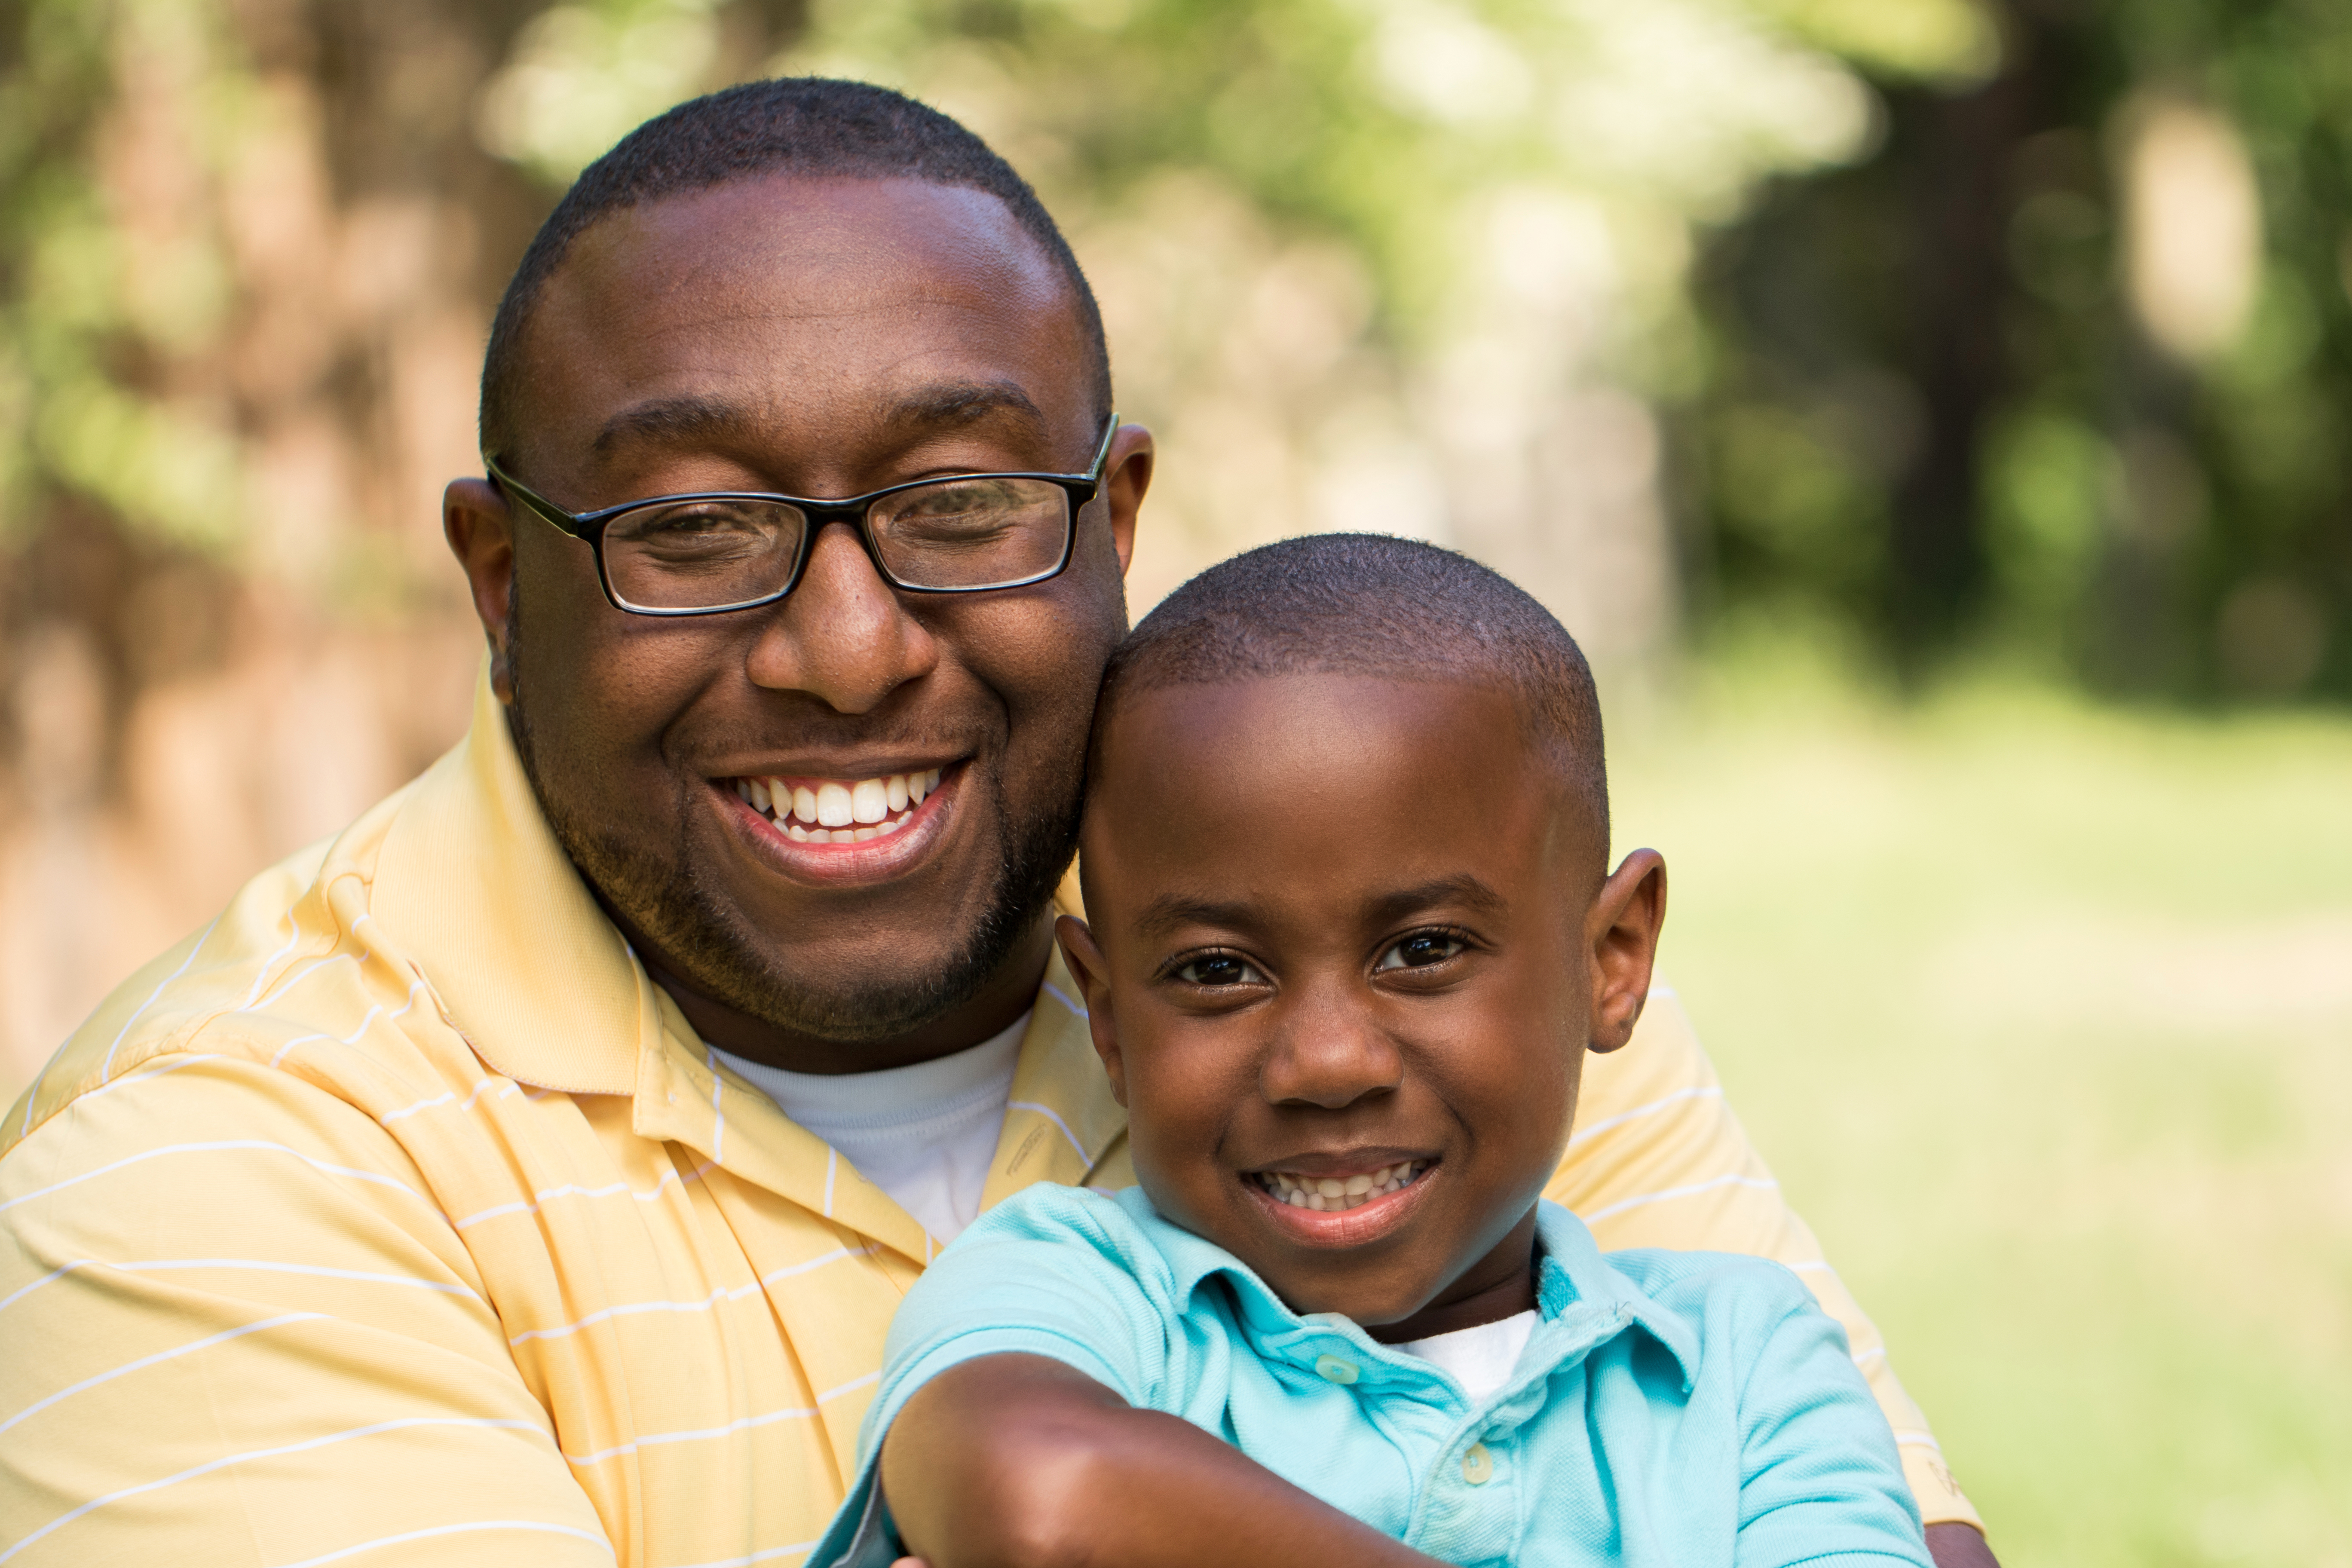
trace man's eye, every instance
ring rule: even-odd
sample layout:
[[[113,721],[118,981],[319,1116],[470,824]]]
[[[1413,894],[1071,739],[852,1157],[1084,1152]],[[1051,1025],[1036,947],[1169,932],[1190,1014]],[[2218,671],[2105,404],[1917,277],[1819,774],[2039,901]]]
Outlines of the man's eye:
[[[1458,937],[1444,931],[1423,931],[1412,934],[1393,945],[1384,952],[1376,965],[1377,972],[1426,967],[1443,963],[1465,950],[1465,942]]]
[[[1264,984],[1264,976],[1244,959],[1231,954],[1214,953],[1193,958],[1175,972],[1176,978],[1188,984],[1215,987]]]

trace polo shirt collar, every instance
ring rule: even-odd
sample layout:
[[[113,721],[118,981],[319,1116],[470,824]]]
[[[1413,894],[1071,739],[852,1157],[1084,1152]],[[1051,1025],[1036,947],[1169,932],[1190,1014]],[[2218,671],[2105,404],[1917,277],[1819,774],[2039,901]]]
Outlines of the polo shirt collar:
[[[1538,1307],[1546,1323],[1558,1321],[1572,1304],[1614,1310],[1632,1324],[1640,1327],[1673,1354],[1683,1373],[1685,1393],[1693,1388],[1699,1367],[1700,1345],[1695,1333],[1684,1318],[1652,1300],[1631,1279],[1610,1266],[1585,1224],[1566,1207],[1547,1202],[1539,1207],[1538,1224]]]
[[[1538,1211],[1538,1309],[1547,1329],[1559,1326],[1579,1333],[1590,1348],[1631,1327],[1644,1331],[1672,1354],[1682,1371],[1685,1393],[1694,1385],[1699,1363],[1699,1343],[1687,1323],[1646,1296],[1633,1281],[1610,1266],[1582,1221],[1565,1207],[1545,1201]],[[1173,1297],[1190,1311],[1194,1293],[1211,1278],[1227,1279],[1239,1303],[1244,1322],[1255,1332],[1286,1339],[1297,1331],[1339,1328],[1387,1356],[1402,1354],[1370,1339],[1357,1324],[1336,1314],[1300,1315],[1291,1310],[1254,1271],[1232,1254],[1153,1212],[1153,1239],[1171,1269]],[[1562,1357],[1576,1353],[1572,1346],[1563,1346]]]
[[[485,1064],[514,1080],[568,1092],[630,1096],[638,1135],[684,1144],[745,1179],[926,1262],[937,1245],[904,1210],[715,1058],[670,997],[651,981],[554,837],[522,766],[484,666],[468,735],[411,787],[383,840],[371,888],[371,916],[430,981],[447,1016]],[[1125,1131],[1125,1117],[1093,1052],[1078,990],[1055,951],[1024,1037],[1004,1126],[982,1201],[986,1206],[1036,1181],[1082,1184]]]
[[[574,1093],[630,1094],[635,1090],[640,1052],[658,1042],[664,1026],[658,994],[555,839],[514,748],[504,708],[490,689],[486,663],[478,681],[467,737],[419,778],[384,837],[371,890],[371,914],[422,966],[453,1022],[484,1062],[518,1081]]]

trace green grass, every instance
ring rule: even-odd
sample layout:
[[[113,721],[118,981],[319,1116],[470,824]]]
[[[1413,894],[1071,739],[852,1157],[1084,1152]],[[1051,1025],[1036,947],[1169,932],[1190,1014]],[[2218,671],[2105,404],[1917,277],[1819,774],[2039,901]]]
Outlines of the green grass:
[[[1673,876],[1664,961],[1760,1147],[1887,1338],[2010,1566],[2352,1564],[2352,721],[2338,717],[2137,715],[2019,689],[1969,688],[1898,710],[1787,661],[1758,658],[1735,678],[1719,658],[1685,700],[1619,725],[1613,761],[1618,843],[1660,847]]]

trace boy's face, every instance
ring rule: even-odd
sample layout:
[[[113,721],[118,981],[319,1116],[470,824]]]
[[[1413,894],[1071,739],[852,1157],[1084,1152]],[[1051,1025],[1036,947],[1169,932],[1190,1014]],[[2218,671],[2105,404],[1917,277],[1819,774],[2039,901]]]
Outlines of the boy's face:
[[[1664,898],[1663,865],[1642,850],[1604,883],[1597,823],[1527,742],[1513,698],[1486,686],[1303,675],[1148,692],[1124,702],[1110,721],[1082,844],[1091,930],[1066,919],[1061,934],[1087,994],[1094,1038],[1130,1117],[1130,1145],[1140,1181],[1162,1213],[1244,1260],[1297,1311],[1338,1311],[1398,1340],[1472,1325],[1528,1306],[1533,1205],[1560,1157],[1570,1130],[1583,1050],[1622,1045],[1642,1004]]]

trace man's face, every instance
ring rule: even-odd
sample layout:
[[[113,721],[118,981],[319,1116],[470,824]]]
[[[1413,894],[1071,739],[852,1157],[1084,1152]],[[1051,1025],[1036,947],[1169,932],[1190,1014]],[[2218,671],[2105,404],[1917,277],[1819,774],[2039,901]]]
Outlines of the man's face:
[[[1621,1043],[1647,981],[1652,906],[1636,909],[1630,950],[1617,919],[1628,900],[1662,898],[1646,850],[1602,886],[1594,826],[1527,744],[1513,700],[1484,686],[1304,675],[1148,691],[1121,703],[1105,737],[1083,847],[1090,926],[1063,922],[1098,1047],[1129,1112],[1138,1177],[1163,1214],[1237,1255],[1299,1311],[1336,1310],[1368,1325],[1397,1325],[1525,1277],[1532,1208],[1567,1140],[1584,1049]]]
[[[677,620],[625,616],[604,600],[589,548],[478,487],[452,486],[450,529],[500,655],[497,662],[531,776],[561,841],[633,940],[719,1043],[814,1071],[887,1066],[969,1042],[956,1011],[991,994],[1015,1012],[1045,953],[1041,911],[1070,849],[1085,736],[1100,668],[1126,624],[1119,582],[1149,464],[1149,437],[1129,429],[1113,450],[1105,496],[1081,512],[1068,571],[1034,587],[966,595],[900,595],[881,581],[851,530],[831,526],[814,538],[803,582],[786,600],[754,610]],[[522,481],[572,512],[677,492],[750,489],[830,499],[959,471],[1082,471],[1101,436],[1085,342],[1065,279],[992,196],[920,182],[772,179],[742,182],[614,214],[581,237],[542,294],[523,342],[524,382],[504,463]],[[888,780],[937,781],[920,805],[887,809],[890,831],[836,844],[796,837],[746,799],[752,779],[898,799]],[[511,598],[502,597],[488,516],[511,537]]]

